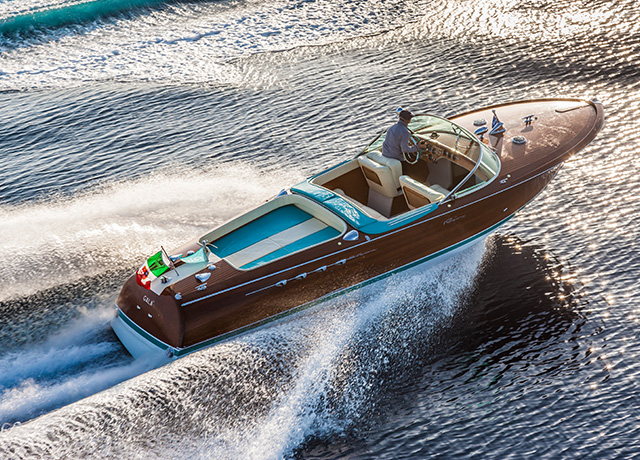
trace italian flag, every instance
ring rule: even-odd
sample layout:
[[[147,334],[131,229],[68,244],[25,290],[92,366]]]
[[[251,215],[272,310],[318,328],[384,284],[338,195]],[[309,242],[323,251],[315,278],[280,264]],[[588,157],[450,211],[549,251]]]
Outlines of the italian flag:
[[[136,274],[136,280],[139,285],[145,287],[146,289],[150,289],[152,281],[167,271],[171,262],[164,256],[163,251],[159,251],[159,252],[148,258],[146,262],[139,269]]]

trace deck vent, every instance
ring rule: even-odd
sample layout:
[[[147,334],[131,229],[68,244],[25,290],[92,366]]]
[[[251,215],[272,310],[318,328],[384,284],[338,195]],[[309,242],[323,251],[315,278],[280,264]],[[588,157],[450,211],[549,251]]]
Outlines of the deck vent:
[[[357,230],[351,230],[344,235],[343,240],[348,241],[354,241],[358,240],[359,236],[359,234]]]
[[[513,143],[519,145],[525,144],[527,141],[525,137],[523,136],[515,136],[512,140]]]
[[[200,273],[195,275],[196,278],[202,283],[206,282],[209,278],[211,275],[211,273],[210,272],[206,272],[204,273]]]
[[[487,123],[486,119],[475,119],[473,123],[474,126],[483,126],[487,124]]]

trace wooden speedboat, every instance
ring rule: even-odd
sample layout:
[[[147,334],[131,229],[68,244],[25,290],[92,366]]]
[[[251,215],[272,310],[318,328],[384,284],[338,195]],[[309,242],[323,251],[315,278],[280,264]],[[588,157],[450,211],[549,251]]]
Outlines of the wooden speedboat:
[[[343,293],[434,259],[445,257],[497,229],[545,188],[564,161],[587,145],[601,129],[604,119],[601,103],[575,99],[556,99],[524,101],[480,109],[446,119],[431,115],[416,115],[409,125],[414,139],[428,142],[418,158],[409,159],[415,164],[403,163],[383,157],[380,152],[385,133],[380,135],[358,155],[283,191],[273,199],[168,253],[162,249],[148,260],[123,286],[111,326],[134,358],[155,352],[179,357],[296,312]]]

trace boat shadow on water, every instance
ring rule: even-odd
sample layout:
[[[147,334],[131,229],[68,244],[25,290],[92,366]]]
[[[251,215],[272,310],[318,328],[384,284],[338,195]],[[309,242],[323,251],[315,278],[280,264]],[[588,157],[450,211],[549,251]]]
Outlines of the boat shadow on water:
[[[476,290],[469,296],[469,304],[460,320],[460,326],[457,330],[458,339],[455,348],[463,352],[472,352],[485,343],[492,350],[499,349],[503,340],[515,341],[527,346],[536,343],[542,344],[547,341],[574,340],[583,335],[582,329],[588,319],[585,306],[588,301],[584,287],[577,279],[577,274],[568,262],[559,259],[543,246],[533,241],[527,241],[511,235],[499,236],[494,239],[494,245],[484,271],[480,274]]]

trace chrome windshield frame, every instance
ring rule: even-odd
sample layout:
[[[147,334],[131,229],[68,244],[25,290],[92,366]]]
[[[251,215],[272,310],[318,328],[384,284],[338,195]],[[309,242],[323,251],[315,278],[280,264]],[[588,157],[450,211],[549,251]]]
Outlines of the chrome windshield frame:
[[[455,200],[455,193],[470,179],[475,175],[475,173],[480,166],[483,158],[486,146],[484,146],[479,140],[478,142],[480,149],[480,155],[474,167],[464,179],[458,183],[458,185],[451,190],[445,197],[441,202],[446,202],[452,195]]]
[[[465,138],[471,143],[470,145],[476,144],[480,149],[479,156],[472,169],[439,203],[444,203],[444,202],[456,199],[456,195],[469,180],[472,179],[482,164],[485,157],[486,151],[489,147],[479,140],[477,136],[458,124],[446,118],[440,116],[427,113],[415,114],[414,119],[421,117],[427,117],[444,122],[450,125],[453,132],[456,136],[455,147],[456,151],[461,137]],[[388,127],[380,132],[373,140],[356,155],[356,158],[367,153],[372,150],[382,149],[382,143],[374,149],[370,147],[379,140],[381,136],[385,135],[388,130]],[[428,128],[430,126],[424,126],[417,129],[412,129],[410,122],[408,129],[411,133],[419,136],[421,131]],[[499,173],[501,167],[501,163],[498,157],[497,161],[498,165],[498,169],[492,178],[488,179],[487,183],[492,182]]]

